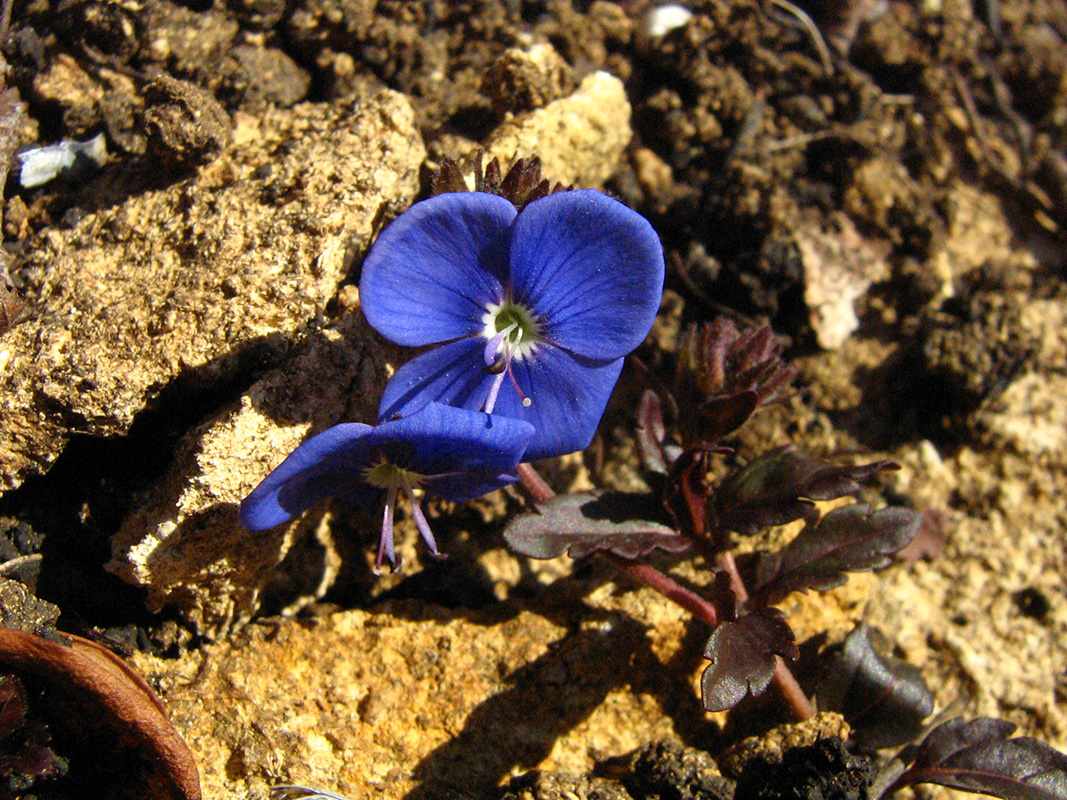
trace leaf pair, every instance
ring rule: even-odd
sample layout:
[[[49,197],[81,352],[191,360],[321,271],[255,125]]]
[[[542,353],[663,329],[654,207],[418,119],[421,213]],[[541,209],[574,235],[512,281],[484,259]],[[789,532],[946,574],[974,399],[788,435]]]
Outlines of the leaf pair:
[[[1016,725],[1002,719],[980,718],[968,722],[956,717],[934,727],[917,747],[905,748],[904,753],[912,752],[911,763],[892,777],[894,766],[887,767],[873,785],[871,797],[880,800],[907,786],[926,782],[1010,800],[1067,800],[1067,756],[1031,737],[1009,738]],[[841,651],[831,660],[818,697],[823,708],[841,711],[852,726],[854,742],[867,750],[902,745],[915,739],[933,708],[933,698],[917,667],[878,653],[871,640],[871,629],[861,624],[847,637]],[[892,764],[900,765],[900,756]]]
[[[873,512],[866,504],[854,504],[831,510],[816,524],[810,523],[784,548],[772,554],[763,554],[757,559],[755,605],[774,605],[793,592],[811,589],[826,591],[841,585],[847,580],[847,572],[874,570],[888,566],[893,555],[911,542],[920,526],[919,514],[903,507],[888,507]]]

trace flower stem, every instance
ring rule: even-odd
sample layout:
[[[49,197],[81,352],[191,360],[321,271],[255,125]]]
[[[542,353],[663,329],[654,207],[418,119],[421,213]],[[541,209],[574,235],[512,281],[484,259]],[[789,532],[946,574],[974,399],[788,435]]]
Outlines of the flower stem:
[[[554,497],[556,493],[543,479],[529,463],[520,463],[515,469],[519,477],[519,482],[529,499],[536,503],[546,502]]]
[[[629,560],[610,552],[599,553],[613,564],[618,570],[637,582],[658,592],[696,617],[714,628],[718,625],[718,614],[713,604],[691,591],[685,588],[663,573],[647,564]]]

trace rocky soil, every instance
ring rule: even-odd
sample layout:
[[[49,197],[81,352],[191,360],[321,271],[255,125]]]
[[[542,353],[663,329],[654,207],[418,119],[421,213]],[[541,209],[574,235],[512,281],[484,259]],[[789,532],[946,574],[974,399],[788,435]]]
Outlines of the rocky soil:
[[[307,0],[80,0],[15,3],[2,52],[26,112],[16,117],[19,149],[104,135],[107,157],[27,189],[15,162],[3,194],[3,244],[10,281],[0,283],[0,561],[34,555],[1,570],[59,609],[58,629],[116,647],[158,693],[198,763],[204,798],[265,798],[274,784],[312,784],[357,798],[563,798],[727,797],[742,762],[722,755],[748,735],[764,736],[763,750],[848,734],[835,714],[767,734],[787,717],[771,698],[723,715],[703,712],[698,694],[706,629],[657,595],[625,582],[600,561],[527,563],[502,548],[501,527],[523,505],[516,491],[431,510],[447,561],[421,561],[413,522],[399,520],[402,573],[378,577],[371,570],[377,521],[336,502],[270,532],[251,534],[236,523],[238,501],[304,438],[340,421],[372,422],[381,388],[406,354],[371,331],[359,314],[358,267],[376,233],[422,195],[441,159],[539,157],[550,180],[604,190],[646,215],[662,236],[669,271],[662,313],[639,356],[654,370],[670,370],[680,325],[725,314],[742,324],[771,321],[800,370],[795,393],[746,425],[732,441],[743,459],[785,443],[838,462],[893,458],[903,466],[866,491],[869,503],[911,505],[924,516],[924,550],[824,596],[799,595],[784,604],[809,658],[864,620],[881,628],[896,655],[921,668],[939,707],[1006,718],[1061,750],[1067,748],[1067,368],[1067,6],[1059,2],[693,0],[674,18],[647,2]],[[632,435],[638,372],[628,369],[592,448],[543,467],[554,488],[640,488]],[[103,765],[79,761],[73,736],[71,769],[93,776],[103,797],[143,796]],[[711,580],[695,556],[660,564],[698,586]],[[68,797],[59,781],[41,797]]]

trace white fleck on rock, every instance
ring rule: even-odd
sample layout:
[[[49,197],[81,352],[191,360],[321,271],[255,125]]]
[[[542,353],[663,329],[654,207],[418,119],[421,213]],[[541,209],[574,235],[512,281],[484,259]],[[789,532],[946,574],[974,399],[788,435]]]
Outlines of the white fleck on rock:
[[[838,349],[859,325],[853,303],[865,293],[872,283],[888,279],[890,270],[885,258],[888,248],[864,239],[844,214],[834,217],[835,230],[825,230],[815,225],[804,226],[794,232],[794,240],[800,252],[804,276],[804,296],[818,344],[826,350]]]
[[[651,38],[659,38],[676,29],[683,26],[693,17],[693,13],[687,8],[679,4],[664,4],[656,7],[648,11],[644,20],[644,33]]]

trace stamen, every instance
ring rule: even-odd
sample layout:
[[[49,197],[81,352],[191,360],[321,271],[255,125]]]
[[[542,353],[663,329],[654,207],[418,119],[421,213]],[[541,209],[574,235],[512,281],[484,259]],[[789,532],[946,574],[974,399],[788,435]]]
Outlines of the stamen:
[[[496,377],[490,387],[483,409],[484,413],[493,413],[505,375],[509,378],[514,389],[521,401],[523,406],[529,408],[532,404],[532,400],[524,394],[516,379],[512,365],[513,361],[511,353],[511,342],[505,339],[504,348],[503,369],[496,371]]]
[[[483,353],[485,372],[497,376],[491,384],[482,410],[487,413],[493,413],[506,373],[523,407],[530,407],[533,401],[524,394],[513,371],[513,360],[520,360],[536,350],[541,326],[535,317],[522,305],[507,300],[489,306],[483,319],[486,327],[483,334],[487,340]],[[497,326],[508,323],[498,331]]]
[[[442,558],[447,557],[439,552],[435,538],[421,507],[421,502],[416,496],[410,483],[405,480],[405,489],[408,495],[412,509],[412,515],[418,529],[429,551],[430,555],[436,558]]]
[[[506,371],[516,392],[521,400],[523,407],[529,408],[532,404],[532,400],[524,394],[518,383],[511,365],[511,360],[508,361]]]
[[[383,561],[388,560],[391,567],[391,571],[396,572],[400,565],[395,553],[393,523],[394,525],[394,511],[397,492],[397,487],[393,486],[388,489],[383,514],[383,520],[378,552],[374,570],[377,575],[381,573]]]

